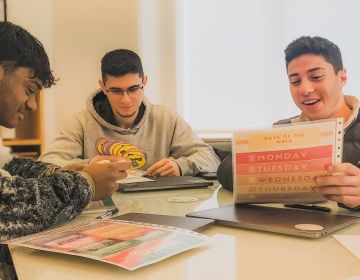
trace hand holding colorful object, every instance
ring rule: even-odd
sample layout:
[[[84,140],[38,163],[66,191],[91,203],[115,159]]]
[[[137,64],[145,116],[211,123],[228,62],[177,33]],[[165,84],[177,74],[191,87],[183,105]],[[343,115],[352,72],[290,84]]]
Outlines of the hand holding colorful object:
[[[147,155],[145,151],[133,145],[114,139],[103,137],[97,139],[95,145],[96,149],[100,155],[110,155],[119,156],[127,158],[131,161],[132,168],[137,169],[142,167],[146,164],[147,160]]]

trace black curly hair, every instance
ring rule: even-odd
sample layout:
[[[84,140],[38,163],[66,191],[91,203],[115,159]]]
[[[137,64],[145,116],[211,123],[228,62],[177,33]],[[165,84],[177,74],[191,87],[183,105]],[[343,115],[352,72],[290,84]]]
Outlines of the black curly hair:
[[[8,72],[14,71],[19,67],[26,67],[33,70],[33,78],[38,78],[42,83],[43,87],[48,88],[55,84],[55,80],[51,70],[50,71],[49,59],[40,41],[23,28],[12,23],[0,21],[0,65]]]

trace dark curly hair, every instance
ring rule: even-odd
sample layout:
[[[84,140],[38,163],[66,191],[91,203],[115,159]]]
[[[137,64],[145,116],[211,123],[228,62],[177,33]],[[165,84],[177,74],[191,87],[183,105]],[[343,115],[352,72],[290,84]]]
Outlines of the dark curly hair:
[[[19,67],[26,67],[33,70],[33,78],[37,78],[42,81],[43,87],[48,88],[55,84],[55,80],[51,70],[50,71],[49,59],[40,41],[23,28],[12,23],[0,21],[0,64],[4,69],[5,71],[10,72],[15,70]]]

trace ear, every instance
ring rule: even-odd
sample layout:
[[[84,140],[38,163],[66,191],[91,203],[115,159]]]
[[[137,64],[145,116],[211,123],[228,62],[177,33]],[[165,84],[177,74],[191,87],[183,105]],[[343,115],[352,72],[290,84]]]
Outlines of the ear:
[[[144,76],[143,79],[143,85],[145,86],[146,85],[148,80],[148,76]]]
[[[105,87],[105,85],[102,79],[99,79],[98,82],[100,87],[105,95],[107,94]]]
[[[345,68],[341,70],[338,73],[339,83],[340,81],[341,87],[344,87],[347,81],[347,72]]]

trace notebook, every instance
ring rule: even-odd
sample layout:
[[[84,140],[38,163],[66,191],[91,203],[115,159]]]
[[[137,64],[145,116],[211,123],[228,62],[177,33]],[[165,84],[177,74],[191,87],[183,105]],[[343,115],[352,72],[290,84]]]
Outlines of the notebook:
[[[190,176],[169,176],[167,177],[151,177],[151,181],[140,182],[128,183],[119,183],[119,187],[118,191],[124,192],[145,191],[159,190],[172,189],[193,188],[206,187],[213,185],[213,182],[211,181],[196,177]]]
[[[272,207],[248,204],[236,204],[187,214],[186,216],[209,219],[214,219],[216,224],[266,231],[285,234],[314,238],[318,238],[356,222],[360,220],[360,217],[340,215],[336,215],[332,214],[308,210],[304,210]]]
[[[113,219],[119,220],[139,222],[142,223],[162,225],[180,228],[198,232],[202,230],[206,227],[212,225],[215,221],[211,219],[207,219],[191,217],[187,217],[164,215],[157,214],[139,213],[127,213],[122,215],[114,217]]]

